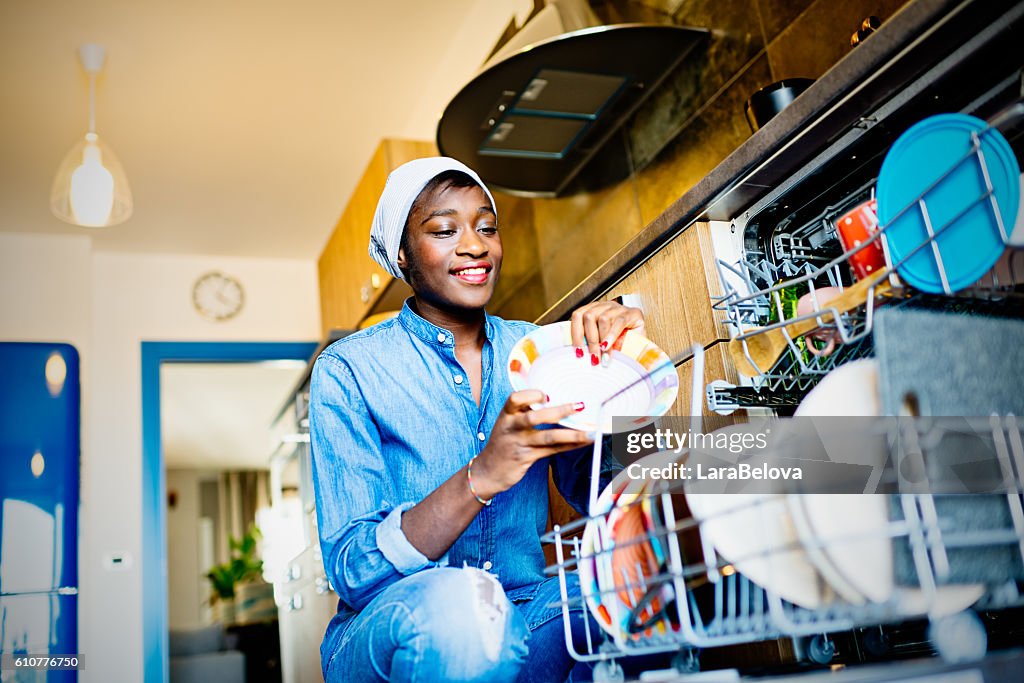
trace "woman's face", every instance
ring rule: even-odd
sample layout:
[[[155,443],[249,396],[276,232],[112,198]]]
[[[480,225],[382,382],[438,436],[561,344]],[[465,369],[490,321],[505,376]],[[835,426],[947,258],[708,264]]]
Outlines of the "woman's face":
[[[407,224],[408,236],[399,252],[398,264],[407,274],[407,280],[417,296],[438,307],[452,309],[482,309],[492,297],[502,261],[502,244],[497,228],[495,215],[487,196],[480,187],[455,187],[443,185],[428,197],[419,199],[414,205]]]

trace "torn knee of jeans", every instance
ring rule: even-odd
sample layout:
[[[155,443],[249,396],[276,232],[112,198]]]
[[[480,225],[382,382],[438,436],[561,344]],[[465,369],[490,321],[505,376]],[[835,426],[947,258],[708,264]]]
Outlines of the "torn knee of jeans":
[[[467,573],[471,587],[472,602],[485,654],[492,661],[498,661],[506,635],[510,604],[499,582],[492,574],[470,567],[464,569]]]

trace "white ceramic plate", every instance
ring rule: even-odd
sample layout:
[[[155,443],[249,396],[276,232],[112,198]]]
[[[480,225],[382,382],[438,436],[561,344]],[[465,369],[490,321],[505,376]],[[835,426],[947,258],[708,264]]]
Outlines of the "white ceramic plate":
[[[864,604],[864,596],[852,583],[847,580],[827,555],[825,544],[830,541],[816,534],[812,525],[803,499],[812,496],[796,495],[788,495],[787,500],[788,509],[791,515],[801,543],[810,561],[828,584],[844,601],[857,605]]]
[[[887,496],[864,494],[822,494],[816,495],[793,496],[802,508],[814,542],[820,544],[823,557],[814,563],[838,593],[851,602],[860,603],[865,598],[875,603],[884,603],[890,600],[895,589],[892,538],[888,530]]]
[[[978,584],[938,586],[934,594],[929,595],[921,589],[914,588],[900,589],[894,595],[898,613],[908,616],[926,615],[932,619],[936,619],[958,613],[968,608],[980,599],[985,591],[984,585]]]
[[[723,558],[732,563],[739,572],[764,588],[799,606],[813,609],[822,605],[831,597],[814,566],[798,543],[799,538],[788,510],[784,494],[738,494],[687,494],[687,501],[691,511],[700,524],[701,532]]]
[[[606,434],[634,429],[651,422],[668,411],[674,403],[678,390],[678,376],[670,358],[647,338],[634,331],[626,331],[608,351],[609,361],[607,365],[592,366],[589,357],[577,358],[571,338],[571,324],[566,321],[538,328],[524,337],[513,347],[508,360],[508,371],[513,390],[538,389],[549,395],[551,405],[582,402],[586,409],[561,421],[563,426],[586,431],[596,431],[599,409],[601,413],[601,432]],[[614,416],[633,417],[631,421],[611,420]]]
[[[797,500],[794,514],[802,514],[808,533],[803,539],[812,561],[829,583],[848,601],[859,604],[865,599],[881,604],[891,599],[894,588],[892,541],[888,531],[887,496],[863,494],[805,494],[792,497]],[[861,359],[842,365],[827,375],[804,399],[795,412],[795,418],[824,417],[875,417],[881,414],[878,361],[872,359]],[[843,462],[867,462],[871,457],[856,453],[845,453],[844,446],[865,444],[884,451],[884,443],[866,439],[846,439],[845,435],[831,433],[826,429],[818,432],[831,459]]]
[[[881,415],[881,404],[879,394],[879,366],[877,360],[870,358],[848,362],[833,370],[820,381],[804,398],[794,413],[794,417],[872,417]]]

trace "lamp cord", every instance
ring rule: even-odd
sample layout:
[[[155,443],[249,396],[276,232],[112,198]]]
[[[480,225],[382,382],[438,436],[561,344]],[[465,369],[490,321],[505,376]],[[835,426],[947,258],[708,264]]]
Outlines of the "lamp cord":
[[[95,94],[96,76],[93,72],[88,74],[89,82],[89,108],[88,131],[90,133],[95,133]]]

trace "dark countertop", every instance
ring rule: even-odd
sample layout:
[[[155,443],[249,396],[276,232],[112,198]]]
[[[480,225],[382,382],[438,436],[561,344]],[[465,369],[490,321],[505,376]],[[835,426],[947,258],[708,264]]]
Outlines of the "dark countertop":
[[[831,68],[787,108],[761,128],[599,268],[541,316],[537,324],[548,324],[568,317],[572,310],[602,295],[698,219],[729,220],[770,191],[774,185],[800,168],[818,153],[917,76],[948,55],[971,36],[971,29],[991,24],[1013,6],[1019,11],[1021,3],[978,0],[917,0],[905,6],[870,37]]]

